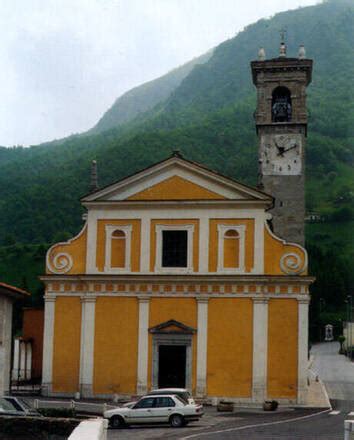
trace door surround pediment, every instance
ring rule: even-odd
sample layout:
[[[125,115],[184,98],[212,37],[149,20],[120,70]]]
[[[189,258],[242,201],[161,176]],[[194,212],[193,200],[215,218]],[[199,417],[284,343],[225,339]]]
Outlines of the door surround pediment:
[[[194,334],[197,330],[194,328],[186,325],[178,321],[172,319],[164,322],[155,326],[149,328],[149,333],[154,334],[161,334],[159,335],[167,334],[190,335]]]

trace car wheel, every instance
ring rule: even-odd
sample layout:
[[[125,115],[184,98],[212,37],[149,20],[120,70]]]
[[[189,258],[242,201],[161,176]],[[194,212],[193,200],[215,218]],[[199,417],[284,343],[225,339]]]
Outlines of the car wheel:
[[[122,428],[125,424],[123,419],[119,416],[114,416],[110,418],[109,423],[111,427],[115,429]]]
[[[181,415],[175,414],[170,417],[170,423],[171,427],[178,428],[184,426],[184,419]]]

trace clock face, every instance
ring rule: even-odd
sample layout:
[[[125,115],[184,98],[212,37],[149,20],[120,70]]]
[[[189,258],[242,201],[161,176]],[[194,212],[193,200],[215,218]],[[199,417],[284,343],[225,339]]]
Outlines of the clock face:
[[[302,171],[302,136],[299,134],[290,134],[268,135],[262,135],[260,158],[261,171],[263,175],[299,175]]]

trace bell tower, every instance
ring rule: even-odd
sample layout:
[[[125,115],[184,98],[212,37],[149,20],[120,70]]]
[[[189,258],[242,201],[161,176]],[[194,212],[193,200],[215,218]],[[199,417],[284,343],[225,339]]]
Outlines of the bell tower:
[[[306,87],[310,84],[312,72],[312,60],[306,58],[305,47],[300,45],[298,58],[287,58],[286,53],[286,47],[283,37],[278,58],[267,59],[263,48],[259,49],[258,60],[251,62],[253,81],[257,89],[257,106],[255,114],[256,127],[259,140],[259,187],[275,198],[274,206],[271,211],[273,229],[275,234],[288,241],[304,245],[305,189],[305,141],[307,133]]]

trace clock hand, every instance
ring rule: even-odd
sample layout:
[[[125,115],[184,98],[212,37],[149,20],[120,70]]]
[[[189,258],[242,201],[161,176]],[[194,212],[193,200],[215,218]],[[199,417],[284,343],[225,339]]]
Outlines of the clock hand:
[[[284,154],[285,153],[297,147],[297,144],[296,144],[291,147],[285,150],[284,148],[284,150],[279,152],[277,155],[278,156],[283,156]]]

